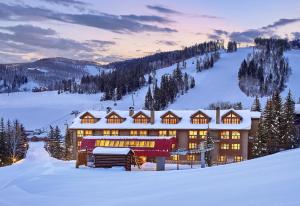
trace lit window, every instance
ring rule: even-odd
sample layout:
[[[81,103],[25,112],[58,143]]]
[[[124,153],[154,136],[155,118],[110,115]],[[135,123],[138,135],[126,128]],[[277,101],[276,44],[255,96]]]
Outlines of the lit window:
[[[207,131],[205,130],[200,130],[199,133],[199,137],[202,139],[206,139],[207,135]]]
[[[84,133],[85,136],[92,136],[93,135],[93,131],[91,130],[85,130]]]
[[[189,149],[196,149],[197,148],[197,144],[195,143],[189,143]]]
[[[169,131],[169,136],[176,136],[176,130],[169,130],[168,133]]]
[[[198,114],[192,118],[192,124],[208,124],[208,120],[205,116],[201,114]]]
[[[114,147],[114,141],[110,141],[109,146],[110,147]]]
[[[155,141],[150,141],[149,147],[154,148],[155,146]]]
[[[119,147],[119,145],[120,141],[115,141],[114,147]]]
[[[142,114],[138,115],[138,116],[134,118],[134,123],[138,123],[145,124],[149,123],[149,121],[147,117]]]
[[[196,158],[195,155],[187,155],[187,160],[191,161],[195,161]]]
[[[145,147],[146,145],[145,141],[140,141],[139,147]]]
[[[231,147],[232,150],[240,150],[240,144],[232,144]]]
[[[238,131],[233,131],[232,134],[232,139],[240,139],[240,132]]]
[[[176,161],[179,160],[179,155],[173,155],[172,158],[172,160]]]
[[[140,130],[139,134],[141,135],[139,136],[147,136],[147,132],[148,134],[147,130]]]
[[[167,130],[160,130],[159,132],[159,136],[167,136]]]
[[[105,140],[96,140],[95,146],[98,147],[100,146],[101,147],[105,146]]]
[[[229,144],[221,144],[221,149],[226,150],[230,149],[229,148]]]
[[[229,131],[221,131],[221,139],[229,139],[230,134]]]
[[[81,141],[78,141],[77,144],[78,147],[82,146],[81,145]]]
[[[243,160],[242,156],[234,156],[234,160],[235,162],[239,162]]]
[[[118,136],[119,134],[119,130],[111,130],[111,136]]]
[[[105,145],[103,146],[108,147],[110,145],[110,141],[108,140],[106,140],[105,143]]]
[[[177,118],[170,114],[166,115],[162,120],[162,123],[167,124],[177,124],[178,123],[178,119]]]
[[[197,130],[190,130],[189,133],[189,139],[196,139],[197,137]]]
[[[119,147],[124,147],[124,141],[120,141],[119,143]]]
[[[137,136],[138,135],[138,131],[136,130],[130,130],[130,136]]]
[[[95,123],[95,119],[91,116],[89,115],[87,115],[83,117],[81,121],[81,123],[86,124],[90,124]]]
[[[219,162],[224,163],[227,161],[227,157],[225,156],[219,156]]]
[[[112,115],[108,118],[107,119],[107,123],[122,123],[122,119],[121,118],[114,114]]]
[[[240,118],[234,114],[232,113],[230,113],[230,114],[223,118],[223,123],[226,124],[240,124]]]
[[[84,135],[84,131],[82,130],[77,130],[76,134],[77,132],[77,137],[83,137]]]
[[[110,136],[110,130],[103,130],[103,136]]]

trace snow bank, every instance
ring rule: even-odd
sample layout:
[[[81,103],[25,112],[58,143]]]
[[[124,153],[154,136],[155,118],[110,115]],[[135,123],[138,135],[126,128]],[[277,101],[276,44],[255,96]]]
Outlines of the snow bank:
[[[244,162],[202,169],[188,169],[177,171],[153,172],[155,171],[140,172],[136,171],[126,172],[119,169],[97,169],[87,168],[75,169],[75,162],[64,162],[49,158],[43,149],[43,145],[39,143],[32,143],[26,160],[12,166],[0,168],[0,206],[30,206],[34,205],[53,206],[103,205],[107,206],[128,205],[136,206],[169,205],[197,205],[214,206],[218,205],[229,206],[252,206],[257,205],[296,206],[300,205],[298,194],[300,189],[300,149],[280,153],[266,157]]]
[[[126,155],[132,150],[129,148],[115,148],[99,147],[95,147],[97,148],[93,149],[92,153],[95,154],[104,154],[121,155]]]

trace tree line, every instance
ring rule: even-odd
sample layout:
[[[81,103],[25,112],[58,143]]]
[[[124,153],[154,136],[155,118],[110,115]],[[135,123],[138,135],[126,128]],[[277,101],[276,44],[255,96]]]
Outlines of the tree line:
[[[178,62],[176,69],[174,69],[172,74],[166,74],[161,77],[160,88],[158,85],[155,76],[155,70],[150,76],[149,74],[149,79],[148,83],[152,83],[153,89],[149,86],[145,99],[144,108],[148,110],[162,110],[166,108],[170,104],[174,102],[178,95],[182,95],[190,89],[195,87],[195,79],[187,74],[186,71],[183,75]],[[185,65],[183,62],[183,66]]]
[[[237,42],[235,41],[229,41],[227,45],[227,52],[229,53],[237,51]]]
[[[252,54],[249,54],[247,58],[243,60],[239,69],[238,75],[239,81],[239,86],[242,91],[248,96],[270,96],[275,91],[282,91],[286,86],[286,82],[291,72],[291,69],[288,62],[287,58],[282,55],[289,48],[287,40],[277,39],[267,39],[257,38],[255,40],[256,46],[253,50]]]
[[[209,41],[179,50],[173,51],[156,53],[156,54],[140,58],[113,63],[106,66],[108,68],[114,68],[108,72],[103,72],[99,75],[94,76],[88,75],[82,77],[80,83],[76,85],[76,80],[70,81],[64,84],[60,84],[61,87],[60,92],[68,91],[74,93],[96,93],[101,92],[103,93],[102,100],[120,100],[125,95],[135,91],[146,85],[146,81],[145,76],[149,75],[153,71],[159,68],[170,66],[179,62],[183,62],[187,59],[198,55],[202,55],[211,52],[216,52],[222,48],[224,48],[223,43],[219,41]]]
[[[257,135],[254,139],[252,150],[254,157],[259,157],[264,156],[269,154],[273,154],[282,150],[292,149],[299,146],[299,138],[296,132],[296,128],[294,124],[295,120],[295,103],[292,96],[290,90],[283,104],[279,91],[276,91],[272,96],[272,98],[269,98],[264,109],[259,123]],[[258,105],[255,102],[254,105]]]
[[[54,126],[50,126],[48,134],[48,140],[46,145],[46,149],[50,155],[52,157],[63,160],[71,160],[72,158],[72,152],[73,148],[71,136],[70,132],[67,128],[65,135],[63,136],[58,126],[52,127]]]
[[[0,123],[0,167],[12,164],[22,159],[26,156],[26,154],[28,147],[27,138],[25,132],[24,126],[17,120],[13,121],[13,122],[9,120],[5,121],[2,117]]]
[[[200,71],[206,70],[213,67],[215,62],[216,62],[220,59],[220,55],[219,51],[218,51],[211,53],[212,54],[207,53],[203,56],[205,57],[200,57],[200,58],[196,60],[196,71],[198,72],[202,72]]]

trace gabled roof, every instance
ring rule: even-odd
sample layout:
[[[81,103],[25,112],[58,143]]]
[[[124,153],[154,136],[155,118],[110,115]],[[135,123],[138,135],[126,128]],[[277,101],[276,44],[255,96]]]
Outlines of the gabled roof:
[[[84,116],[88,115],[94,117],[92,118],[97,118],[89,112],[88,111],[84,113],[78,118],[82,119]]]
[[[113,111],[112,111],[108,114],[107,114],[105,118],[107,119],[111,117],[110,116],[114,115],[118,116],[118,118],[125,120],[126,118],[121,117],[117,112]]]
[[[210,118],[207,114],[200,110],[196,111],[198,112],[193,113],[190,117],[190,118],[194,118],[196,115],[200,114],[204,116],[206,118],[210,120],[211,120],[211,116]]]
[[[240,115],[236,112],[233,110],[229,110],[227,113],[223,114],[221,118],[222,118],[222,119],[230,114],[233,114],[240,118],[242,120],[243,119],[241,115]]]
[[[181,119],[181,117],[180,117],[173,112],[169,110],[170,111],[168,111],[159,117],[162,118],[163,118],[169,114],[170,114],[176,118],[179,119]]]
[[[150,117],[142,111],[140,111],[136,113],[132,116],[132,118],[136,118],[137,116],[142,114],[144,116],[149,119],[150,119]]]

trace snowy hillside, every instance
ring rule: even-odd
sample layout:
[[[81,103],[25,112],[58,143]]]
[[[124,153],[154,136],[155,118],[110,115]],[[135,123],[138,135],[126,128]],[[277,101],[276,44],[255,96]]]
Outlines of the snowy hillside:
[[[5,94],[0,94],[0,117],[8,118],[12,119],[17,118],[23,123],[27,129],[34,129],[43,127],[48,128],[49,124],[57,124],[64,128],[63,124],[71,121],[74,116],[69,114],[74,110],[99,109],[103,110],[108,106],[117,109],[127,110],[134,102],[135,109],[141,109],[144,105],[144,100],[148,87],[144,87],[133,94],[124,96],[122,100],[117,101],[115,106],[113,101],[100,101],[101,94],[86,95],[78,94],[62,94],[58,95],[57,92],[51,92],[33,93],[29,92]],[[253,102],[253,98],[246,96],[240,89],[238,85],[238,69],[242,60],[246,57],[248,53],[252,51],[251,48],[243,48],[234,53],[221,53],[221,59],[215,63],[214,68],[198,73],[196,71],[196,58],[187,59],[187,68],[182,71],[194,76],[196,83],[196,87],[190,90],[185,94],[179,97],[169,108],[176,109],[190,109],[205,108],[211,103],[219,101],[242,102],[244,107],[249,108]],[[300,96],[299,84],[300,72],[300,50],[293,50],[286,53],[292,68],[292,74],[289,79],[287,88],[283,93],[284,97],[289,89],[292,90],[294,97],[299,98]],[[156,76],[159,81],[162,74],[171,73],[175,69],[176,65],[158,70]]]
[[[30,206],[34,205],[53,206],[102,205],[108,206],[113,205],[146,205],[197,205],[214,206],[218,205],[231,206],[251,206],[258,205],[295,206],[300,205],[300,200],[298,196],[300,185],[300,149],[292,150],[249,161],[227,165],[202,169],[175,170],[162,172],[146,171],[139,171],[125,172],[122,168],[104,169],[98,169],[84,168],[76,169],[73,161],[69,162],[64,162],[50,158],[43,148],[42,143],[31,143],[29,151],[26,159],[12,166],[0,168],[0,206]]]

